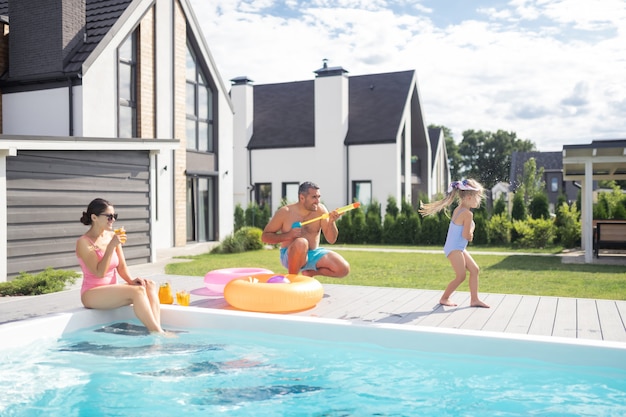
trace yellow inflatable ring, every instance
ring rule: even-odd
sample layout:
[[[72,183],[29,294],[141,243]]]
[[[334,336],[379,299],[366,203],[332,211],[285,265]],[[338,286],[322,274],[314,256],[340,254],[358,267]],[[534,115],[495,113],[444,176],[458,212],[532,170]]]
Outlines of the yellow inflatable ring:
[[[256,274],[246,278],[238,278],[227,283],[224,289],[224,299],[232,306],[238,309],[248,311],[274,313],[285,313],[305,310],[313,307],[322,299],[324,292],[321,283],[313,278],[296,274],[288,274],[284,275],[291,283],[267,283],[268,280],[278,274],[272,273],[270,274]]]

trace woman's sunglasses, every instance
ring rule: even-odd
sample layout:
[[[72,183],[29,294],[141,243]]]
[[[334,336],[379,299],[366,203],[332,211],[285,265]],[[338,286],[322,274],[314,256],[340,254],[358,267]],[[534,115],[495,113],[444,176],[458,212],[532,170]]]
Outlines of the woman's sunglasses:
[[[113,214],[108,214],[104,213],[99,215],[100,216],[106,216],[110,222],[111,221],[114,219],[116,220],[118,219],[118,215],[117,213]]]

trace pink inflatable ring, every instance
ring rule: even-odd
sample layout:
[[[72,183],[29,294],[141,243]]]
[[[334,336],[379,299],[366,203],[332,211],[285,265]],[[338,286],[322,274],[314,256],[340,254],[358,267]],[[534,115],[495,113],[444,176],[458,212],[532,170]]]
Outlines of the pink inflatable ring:
[[[229,268],[214,270],[207,273],[204,278],[205,287],[214,293],[223,294],[225,285],[229,283],[232,279],[243,278],[257,274],[266,274],[264,273],[274,274],[271,270],[260,268],[250,268],[244,267],[242,268]]]

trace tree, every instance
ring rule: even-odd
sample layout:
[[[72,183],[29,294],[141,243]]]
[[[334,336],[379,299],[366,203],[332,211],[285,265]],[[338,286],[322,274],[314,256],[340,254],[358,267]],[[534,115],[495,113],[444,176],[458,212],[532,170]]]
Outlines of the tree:
[[[549,219],[550,217],[549,205],[548,198],[545,192],[536,192],[530,201],[528,208],[530,215],[533,219],[537,219],[541,218],[545,219]]]
[[[461,174],[465,177],[475,178],[486,188],[491,188],[498,182],[509,182],[510,172],[511,156],[514,151],[526,152],[535,150],[535,144],[528,140],[518,139],[515,133],[499,130],[495,133],[483,131],[465,130],[463,134],[463,138],[458,148],[462,159],[462,167]]]
[[[524,194],[524,200],[527,204],[530,200],[534,199],[537,194],[544,193],[545,189],[545,183],[542,179],[544,175],[544,169],[542,166],[537,170],[535,158],[530,157],[524,164],[523,171],[522,185],[519,190]]]

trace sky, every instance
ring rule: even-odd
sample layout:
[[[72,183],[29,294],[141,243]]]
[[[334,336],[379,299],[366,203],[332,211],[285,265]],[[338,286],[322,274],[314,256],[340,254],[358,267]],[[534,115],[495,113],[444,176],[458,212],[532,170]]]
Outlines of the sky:
[[[540,151],[560,151],[564,145],[589,143],[593,140],[626,138],[626,0],[295,0],[189,0],[224,84],[230,86],[230,79],[246,75],[255,85],[312,80],[327,58],[329,67],[343,67],[350,76],[416,70],[419,93],[426,125],[442,125],[451,129],[456,143],[461,143],[463,130],[514,132],[518,138],[532,141]]]

